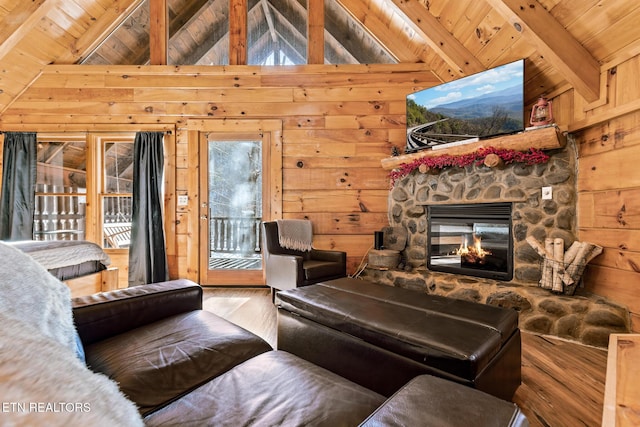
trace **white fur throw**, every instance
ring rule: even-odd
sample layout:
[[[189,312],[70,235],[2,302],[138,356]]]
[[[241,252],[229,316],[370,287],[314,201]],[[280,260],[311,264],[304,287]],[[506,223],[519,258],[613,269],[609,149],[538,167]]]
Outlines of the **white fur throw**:
[[[93,373],[76,357],[75,353],[54,340],[39,333],[37,329],[26,323],[13,318],[7,317],[0,313],[0,323],[2,327],[2,334],[0,338],[0,405],[2,405],[0,416],[0,424],[10,426],[58,426],[62,427],[79,426],[105,427],[122,426],[143,426],[143,422],[137,408],[120,391],[115,383],[104,375]]]
[[[277,220],[279,244],[284,248],[301,251],[311,251],[313,238],[311,221],[305,220],[287,219],[289,220]]]
[[[67,286],[52,275],[31,257],[7,244],[0,241],[0,311],[5,316],[15,318],[35,327],[42,334],[52,338],[71,349],[75,349],[73,317],[72,319],[70,290]]]
[[[76,356],[75,333],[71,308],[70,293],[68,287],[53,276],[29,256],[0,241],[0,406],[0,425],[32,425],[55,426],[87,425],[100,426],[143,426],[142,420],[134,404],[124,397],[114,382],[102,375],[91,372]]]

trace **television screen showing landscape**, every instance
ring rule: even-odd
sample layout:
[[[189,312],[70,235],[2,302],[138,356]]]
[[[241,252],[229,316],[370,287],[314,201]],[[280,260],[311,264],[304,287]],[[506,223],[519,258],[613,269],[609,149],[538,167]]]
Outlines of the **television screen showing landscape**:
[[[523,107],[524,59],[513,62],[450,82],[407,95],[407,152],[415,151],[444,144],[467,141],[472,141],[493,136],[515,133],[524,130]]]

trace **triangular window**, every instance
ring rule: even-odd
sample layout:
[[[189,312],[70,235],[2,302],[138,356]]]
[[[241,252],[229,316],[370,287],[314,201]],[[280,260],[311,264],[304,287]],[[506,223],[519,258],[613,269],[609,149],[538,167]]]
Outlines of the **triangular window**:
[[[169,0],[169,32],[168,65],[229,65],[229,0]],[[308,12],[306,0],[248,0],[247,23],[247,65],[301,65],[307,63],[307,26]],[[325,0],[324,64],[395,63],[395,59],[386,51],[368,31],[338,4],[337,0]],[[149,0],[145,1],[129,15],[82,63],[100,65],[143,65],[149,63],[149,31],[150,25]]]

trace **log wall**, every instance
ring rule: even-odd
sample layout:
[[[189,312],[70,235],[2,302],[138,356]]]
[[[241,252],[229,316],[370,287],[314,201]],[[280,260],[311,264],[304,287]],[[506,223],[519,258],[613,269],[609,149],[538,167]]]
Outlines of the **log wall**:
[[[603,254],[593,260],[584,275],[586,289],[628,307],[631,313],[633,331],[640,331],[640,120],[640,87],[638,77],[640,73],[640,57],[636,56],[627,59],[605,70],[603,76],[608,84],[601,97],[606,97],[606,103],[585,112],[580,109],[581,100],[577,97],[573,114],[575,119],[568,127],[578,129],[573,133],[578,149],[578,216],[577,220],[579,239],[595,243],[604,247]]]
[[[373,232],[387,224],[387,199],[389,184],[386,171],[381,168],[381,160],[389,156],[392,146],[405,147],[405,94],[439,83],[425,64],[396,64],[392,65],[368,65],[277,67],[230,66],[226,67],[147,67],[49,66],[19,98],[0,117],[2,129],[43,131],[78,130],[114,130],[125,123],[127,129],[163,126],[175,129],[175,144],[168,149],[171,179],[167,182],[168,230],[175,239],[168,250],[172,276],[198,278],[198,265],[186,248],[197,247],[198,214],[190,208],[176,208],[176,194],[197,195],[197,158],[190,148],[190,141],[198,137],[198,130],[187,126],[188,119],[282,119],[283,213],[284,218],[308,218],[313,221],[317,247],[344,249],[349,255],[349,272],[353,272],[373,243]],[[588,104],[570,88],[558,88],[552,95],[556,120],[562,129],[569,131],[579,147],[578,220],[579,239],[605,246],[604,254],[592,262],[585,279],[588,290],[628,306],[633,314],[634,330],[640,330],[640,293],[636,292],[640,268],[640,174],[637,167],[640,151],[640,89],[637,84],[640,58],[630,55],[602,65],[603,88],[600,101]]]
[[[198,245],[198,203],[191,200],[188,207],[176,207],[175,196],[182,193],[197,198],[198,157],[192,148],[197,146],[198,130],[208,130],[207,120],[250,120],[277,119],[282,120],[282,217],[287,218],[308,218],[314,222],[315,247],[344,250],[348,253],[349,272],[354,272],[373,242],[373,232],[387,225],[388,171],[381,169],[380,160],[390,155],[392,144],[404,149],[406,94],[439,83],[426,64],[400,64],[396,65],[367,65],[276,67],[231,66],[227,67],[145,67],[49,66],[34,83],[2,116],[2,128],[9,130],[106,130],[117,130],[119,123],[145,128],[170,125],[175,128],[175,146],[170,148],[169,169],[175,176],[167,185],[168,205],[176,218],[167,225],[168,234],[175,236],[175,246],[168,248],[171,275],[198,280],[198,262],[189,252]]]

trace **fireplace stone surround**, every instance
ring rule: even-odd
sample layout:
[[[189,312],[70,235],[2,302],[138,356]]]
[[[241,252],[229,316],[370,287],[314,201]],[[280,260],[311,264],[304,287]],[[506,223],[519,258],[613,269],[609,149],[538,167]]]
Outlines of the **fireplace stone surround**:
[[[550,334],[600,347],[607,347],[609,333],[624,333],[630,331],[630,317],[627,309],[604,298],[590,294],[579,288],[573,296],[559,295],[538,287],[541,271],[541,258],[525,240],[529,235],[542,242],[547,237],[563,239],[567,248],[576,240],[576,151],[574,141],[569,137],[565,148],[549,151],[550,160],[546,163],[533,165],[511,164],[492,168],[482,165],[449,168],[436,173],[422,173],[417,170],[396,182],[389,194],[389,226],[384,229],[385,249],[395,249],[401,252],[400,263],[396,268],[382,269],[368,266],[361,275],[373,282],[483,303],[514,308],[519,312],[521,328],[535,333]],[[481,203],[492,203],[497,202],[512,202],[513,266],[513,279],[507,282],[427,270],[426,262],[427,222],[426,209],[431,205]],[[543,201],[541,188],[551,186],[553,199]]]

